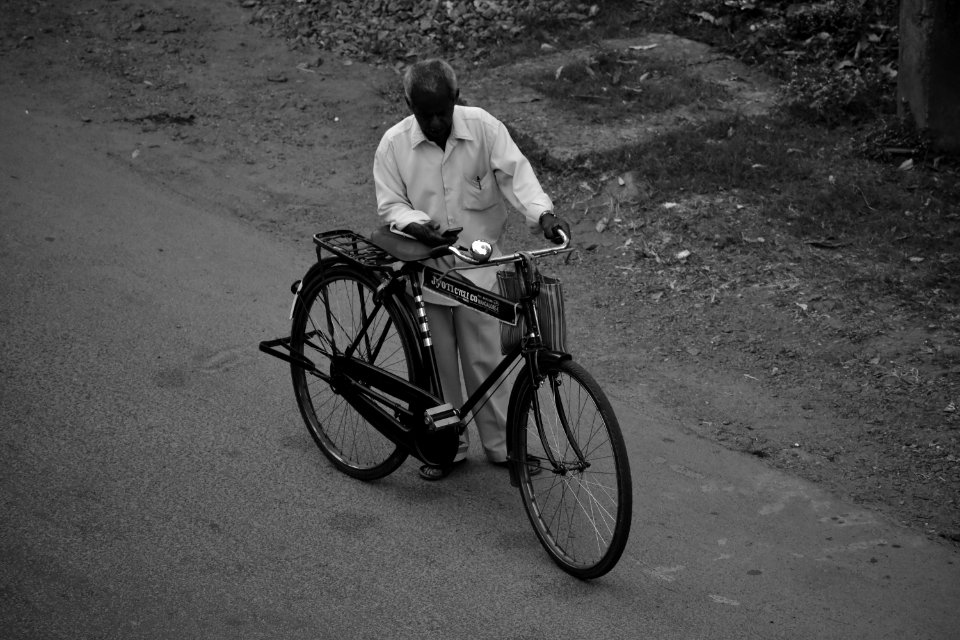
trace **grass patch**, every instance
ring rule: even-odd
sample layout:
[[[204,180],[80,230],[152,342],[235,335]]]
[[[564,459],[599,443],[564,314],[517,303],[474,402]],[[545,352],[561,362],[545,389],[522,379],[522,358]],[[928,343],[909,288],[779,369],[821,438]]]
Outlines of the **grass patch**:
[[[551,98],[566,101],[576,113],[598,121],[628,117],[639,114],[663,112],[676,107],[700,103],[703,107],[716,105],[728,95],[723,87],[703,80],[692,74],[681,63],[651,57],[640,52],[607,50],[599,47],[590,57],[576,60],[550,71],[531,73],[524,78],[528,85]]]
[[[748,119],[736,117],[662,135],[648,142],[588,158],[591,173],[597,178],[631,171],[650,185],[652,201],[637,207],[636,216],[649,220],[659,214],[650,209],[660,203],[703,197],[725,202],[728,207],[717,205],[716,219],[725,217],[731,201],[748,208],[735,222],[745,228],[767,228],[791,238],[795,246],[811,245],[827,251],[838,250],[860,254],[866,266],[859,275],[846,274],[863,289],[913,302],[928,299],[931,293],[960,304],[960,183],[954,168],[901,170],[896,163],[878,163],[862,156],[859,143],[864,134],[861,130],[828,128],[780,114]]]
[[[820,146],[829,144],[832,138],[819,128],[802,125],[796,126],[786,120],[773,117],[749,119],[731,117],[687,129],[671,131],[648,141],[591,157],[587,162],[598,173],[622,170],[636,171],[655,187],[663,197],[674,198],[685,192],[713,192],[726,189],[762,190],[789,177],[796,180],[808,180],[815,172],[818,166],[809,158]]]

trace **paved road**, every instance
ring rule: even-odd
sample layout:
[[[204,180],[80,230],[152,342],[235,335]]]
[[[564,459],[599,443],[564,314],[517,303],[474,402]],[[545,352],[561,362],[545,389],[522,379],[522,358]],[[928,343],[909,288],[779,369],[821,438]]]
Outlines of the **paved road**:
[[[0,100],[0,339],[0,495],[3,501],[0,629],[6,638],[642,638],[675,639],[803,638],[953,638],[960,627],[960,554],[823,493],[815,487],[683,432],[668,411],[644,400],[642,389],[609,389],[625,430],[634,470],[636,515],[628,551],[615,571],[595,583],[578,583],[555,568],[541,551],[505,474],[475,459],[460,473],[436,485],[418,481],[412,462],[378,484],[361,484],[333,471],[314,447],[297,416],[284,366],[256,352],[257,341],[286,331],[287,286],[309,266],[310,246],[283,243],[132,169],[128,150],[116,149],[88,126],[39,112],[10,97]]]

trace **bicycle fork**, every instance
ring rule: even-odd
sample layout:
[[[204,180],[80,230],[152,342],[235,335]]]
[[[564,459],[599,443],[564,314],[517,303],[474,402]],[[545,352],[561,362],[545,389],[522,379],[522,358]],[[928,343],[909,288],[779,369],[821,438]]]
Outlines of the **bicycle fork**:
[[[558,377],[541,374],[537,354],[543,351],[544,347],[539,329],[539,317],[534,299],[539,292],[538,270],[535,262],[529,254],[521,252],[520,275],[524,284],[522,296],[526,316],[531,320],[527,328],[530,334],[526,336],[525,351],[528,355],[527,362],[534,388],[532,399],[535,423],[541,443],[554,472],[560,475],[565,475],[570,471],[581,472],[590,466],[578,444],[572,432],[560,394],[560,381]],[[557,416],[567,440],[577,459],[577,463],[569,464],[558,460],[547,436],[538,391],[545,382],[550,385]]]
[[[548,375],[541,376],[539,381],[533,380],[535,389],[532,398],[534,417],[540,439],[547,457],[553,468],[553,472],[559,475],[565,475],[569,472],[582,472],[590,466],[578,444],[572,432],[560,394],[560,382],[559,378]],[[560,423],[567,441],[577,458],[577,462],[571,464],[558,460],[547,436],[542,413],[539,394],[536,390],[542,387],[544,383],[549,385],[552,394],[557,415],[557,419]]]

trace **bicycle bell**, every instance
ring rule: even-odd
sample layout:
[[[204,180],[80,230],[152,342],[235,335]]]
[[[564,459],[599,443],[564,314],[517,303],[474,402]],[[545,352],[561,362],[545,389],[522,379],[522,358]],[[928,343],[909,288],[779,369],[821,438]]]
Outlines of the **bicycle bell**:
[[[483,240],[475,240],[471,245],[470,250],[472,257],[479,262],[486,262],[490,257],[492,252],[492,248],[490,244]]]

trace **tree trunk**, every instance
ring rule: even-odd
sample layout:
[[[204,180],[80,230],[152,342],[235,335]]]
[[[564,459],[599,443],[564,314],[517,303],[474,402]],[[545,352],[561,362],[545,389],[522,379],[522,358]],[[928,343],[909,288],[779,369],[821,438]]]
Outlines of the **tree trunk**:
[[[951,152],[960,152],[960,0],[901,0],[900,13],[900,39],[898,89],[898,110],[901,118],[911,118],[919,130],[928,133],[935,148]]]

